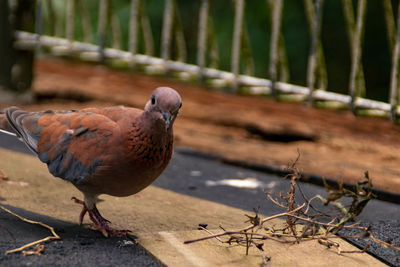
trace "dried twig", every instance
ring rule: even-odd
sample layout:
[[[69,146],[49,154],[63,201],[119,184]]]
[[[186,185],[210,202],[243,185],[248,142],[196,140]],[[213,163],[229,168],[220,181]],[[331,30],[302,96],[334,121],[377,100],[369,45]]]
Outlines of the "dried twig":
[[[297,172],[296,168],[295,172],[289,175],[291,179],[290,186],[290,188],[285,199],[287,203],[287,208],[288,212],[294,210],[295,196],[295,190],[296,180],[300,177]],[[293,220],[294,216],[287,216],[286,221],[288,227],[296,239],[296,242],[299,243],[300,241],[297,235],[296,226],[296,220]],[[295,163],[293,163],[293,169],[296,162],[297,162],[298,158],[297,158],[295,162]]]
[[[22,252],[24,256],[31,255],[40,255],[44,252],[45,248],[43,244],[37,244],[34,248],[34,250],[26,251],[22,251]]]
[[[251,224],[244,228],[236,230],[227,230],[220,226],[223,232],[214,234],[205,229],[210,235],[192,240],[188,240],[183,243],[187,244],[209,239],[216,238],[219,242],[237,246],[237,245],[246,247],[246,256],[251,246],[263,251],[264,240],[272,240],[281,243],[299,243],[305,241],[317,240],[320,244],[330,248],[336,249],[338,254],[351,253],[363,253],[369,248],[370,242],[361,250],[342,250],[340,243],[332,240],[344,238],[350,239],[359,238],[366,238],[383,246],[399,250],[400,248],[391,243],[385,242],[374,237],[370,227],[360,226],[358,222],[351,223],[362,211],[368,202],[376,196],[372,193],[372,183],[367,171],[365,174],[364,181],[357,183],[354,192],[343,187],[343,184],[339,184],[338,188],[333,188],[324,183],[328,193],[328,199],[318,195],[308,199],[301,189],[297,181],[301,177],[300,172],[296,167],[300,154],[299,152],[297,159],[287,167],[290,172],[286,178],[290,178],[290,187],[286,195],[281,192],[280,196],[281,200],[274,199],[270,194],[266,193],[266,197],[274,204],[287,210],[285,212],[264,218],[259,215],[258,210],[254,210],[255,216],[245,215],[249,220],[245,221]],[[315,200],[319,200],[326,206],[330,205],[337,208],[342,212],[338,215],[334,215],[320,211],[310,203]],[[286,218],[284,227],[279,229],[269,228],[264,225],[267,222],[279,218]],[[359,231],[359,233],[348,236],[336,235],[341,229],[350,229]],[[341,197],[351,198],[352,202],[348,208],[338,201]],[[304,201],[301,205],[297,204],[295,200],[296,188],[297,187]],[[227,241],[222,237],[228,237]],[[326,222],[327,217],[330,221]],[[323,222],[321,218],[325,219]]]
[[[203,226],[199,226],[199,229],[203,230],[210,234],[211,235],[215,235],[213,233],[204,227]],[[221,242],[224,242],[218,237],[216,237],[217,240]]]
[[[251,225],[242,229],[230,231],[225,231],[222,233],[216,234],[209,236],[204,237],[186,241],[183,243],[187,244],[205,240],[214,238],[222,236],[235,234],[247,231],[255,227],[254,225]],[[278,214],[265,218],[262,220],[261,220],[260,224],[262,224],[268,221],[284,216],[292,215],[294,213],[304,207],[304,204],[291,211],[292,212],[286,212]]]
[[[49,236],[45,238],[32,242],[15,249],[9,250],[5,252],[6,255],[12,253],[18,252],[22,252],[24,255],[39,254],[43,251],[44,251],[44,245],[43,248],[36,246],[35,248],[35,252],[24,252],[24,248],[25,249],[34,245],[39,245],[39,244],[50,240],[57,239],[61,239],[57,233],[55,232],[54,228],[41,222],[39,222],[27,219],[11,211],[3,206],[0,205],[0,209],[4,210],[4,211],[13,215],[25,222],[32,224],[37,224],[50,230],[53,236]]]

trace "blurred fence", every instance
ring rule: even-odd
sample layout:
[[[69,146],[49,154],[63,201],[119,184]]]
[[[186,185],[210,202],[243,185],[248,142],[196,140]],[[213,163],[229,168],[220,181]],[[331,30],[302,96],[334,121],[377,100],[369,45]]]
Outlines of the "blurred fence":
[[[247,29],[245,14],[245,0],[226,1],[226,5],[233,5],[233,17],[234,22],[231,52],[231,64],[230,71],[218,70],[219,53],[215,38],[219,33],[215,31],[210,10],[211,0],[199,0],[199,10],[192,18],[198,21],[197,28],[192,31],[197,31],[196,64],[187,64],[187,48],[180,13],[176,0],[159,0],[159,4],[164,6],[159,57],[155,56],[155,39],[152,32],[151,23],[141,0],[130,0],[129,29],[127,51],[121,50],[121,26],[116,14],[113,10],[113,0],[98,0],[96,30],[95,32],[84,0],[67,0],[65,14],[58,14],[55,10],[53,0],[36,0],[35,9],[35,31],[15,31],[15,39],[14,46],[19,50],[32,50],[91,61],[107,62],[114,60],[129,67],[162,74],[176,74],[180,77],[208,83],[212,85],[229,87],[234,92],[244,92],[254,94],[271,94],[274,98],[305,101],[313,105],[341,108],[346,107],[355,113],[389,116],[395,121],[400,113],[400,98],[398,77],[400,40],[400,15],[395,19],[391,0],[383,0],[388,40],[392,58],[389,97],[387,103],[364,98],[365,84],[363,65],[361,60],[367,0],[341,0],[350,45],[351,65],[349,76],[348,95],[327,91],[327,73],[320,33],[324,0],[303,0],[310,34],[310,42],[307,73],[307,87],[288,83],[288,64],[281,32],[281,22],[283,14],[284,0],[265,0],[269,6],[271,21],[266,27],[270,27],[269,62],[268,75],[269,79],[254,77],[254,64],[251,51],[251,41]],[[76,16],[79,16],[83,37],[81,41],[76,41]],[[44,35],[44,21],[51,22],[49,34]],[[138,50],[139,41],[143,44],[143,52],[139,55]],[[12,13],[12,7],[16,0],[9,0]],[[61,23],[60,17],[64,17],[65,23]]]

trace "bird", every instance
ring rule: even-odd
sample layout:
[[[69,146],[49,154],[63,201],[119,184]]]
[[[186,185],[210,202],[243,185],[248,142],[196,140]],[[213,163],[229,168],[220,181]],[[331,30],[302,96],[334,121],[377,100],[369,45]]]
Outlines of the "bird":
[[[177,91],[169,87],[158,87],[152,93],[143,110],[131,107],[117,106],[101,108],[87,108],[79,110],[50,110],[38,112],[28,112],[15,107],[9,107],[0,112],[0,131],[15,136],[25,143],[31,151],[36,154],[41,161],[46,164],[50,173],[55,176],[71,183],[83,194],[83,200],[73,197],[74,202],[82,205],[82,210],[79,216],[79,222],[81,225],[87,212],[93,224],[92,229],[100,231],[104,236],[124,236],[131,230],[121,230],[111,227],[110,222],[101,215],[96,206],[99,201],[98,195],[104,194],[119,197],[132,195],[142,190],[151,184],[163,171],[167,166],[173,154],[173,124],[182,106],[181,97]]]

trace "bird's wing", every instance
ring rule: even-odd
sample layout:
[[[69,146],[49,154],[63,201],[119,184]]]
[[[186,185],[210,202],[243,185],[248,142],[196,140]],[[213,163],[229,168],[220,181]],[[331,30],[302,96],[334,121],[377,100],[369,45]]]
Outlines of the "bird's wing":
[[[16,134],[9,123],[6,116],[5,111],[1,110],[0,111],[0,132],[15,136],[16,136]]]
[[[69,181],[76,184],[82,183],[86,177],[95,174],[97,167],[102,166],[108,161],[110,156],[113,153],[118,155],[121,139],[121,135],[119,127],[116,122],[103,115],[89,112],[67,111],[26,112],[16,108],[9,108],[6,112],[7,117],[13,129],[23,140],[38,156],[42,162],[46,163],[51,174]]]
[[[107,117],[115,122],[116,122],[128,119],[129,120],[136,120],[136,119],[143,111],[139,109],[121,106],[112,106],[114,107],[98,108],[87,108],[80,111],[85,112],[90,112],[102,115]]]

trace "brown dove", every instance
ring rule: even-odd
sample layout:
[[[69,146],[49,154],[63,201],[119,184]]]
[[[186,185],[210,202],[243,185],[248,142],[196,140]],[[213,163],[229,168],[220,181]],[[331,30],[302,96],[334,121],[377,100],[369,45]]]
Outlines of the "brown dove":
[[[175,90],[168,87],[160,87],[154,90],[143,110],[121,106],[102,108],[88,108],[80,110],[28,112],[12,107],[4,110],[0,116],[0,130],[15,135],[25,143],[39,158],[43,162],[47,164],[49,172],[54,176],[70,182],[84,194],[84,201],[74,198],[75,202],[84,205],[78,220],[81,224],[86,212],[94,224],[93,229],[101,231],[105,236],[124,235],[130,230],[117,230],[110,227],[109,221],[103,218],[96,207],[96,203],[100,194],[106,194],[119,197],[132,195],[147,187],[159,176],[169,163],[173,152],[173,124],[182,105],[180,96]]]

